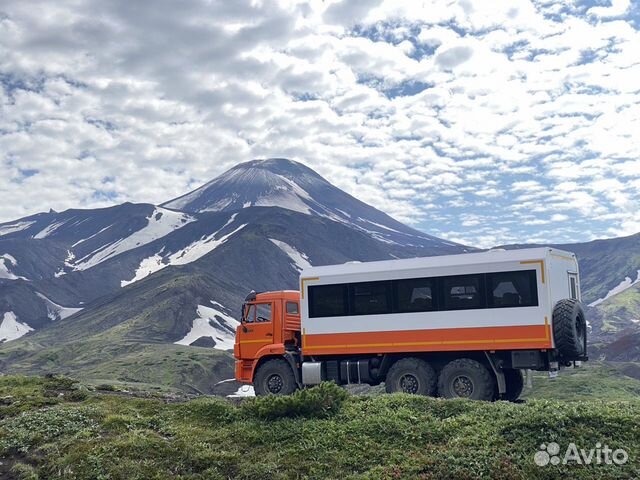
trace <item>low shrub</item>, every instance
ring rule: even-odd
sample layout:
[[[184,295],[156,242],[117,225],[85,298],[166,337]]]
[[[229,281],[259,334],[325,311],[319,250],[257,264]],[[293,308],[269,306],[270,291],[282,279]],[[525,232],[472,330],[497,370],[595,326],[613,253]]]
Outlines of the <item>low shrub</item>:
[[[89,397],[89,391],[85,387],[81,387],[83,388],[78,388],[74,390],[64,393],[65,400],[72,402],[81,402],[85,400]]]
[[[44,392],[43,392],[45,397],[49,396],[53,397],[58,396],[60,392],[67,391],[74,389],[77,381],[69,378],[62,375],[54,375],[50,374],[46,376],[45,375],[43,384]]]
[[[242,404],[241,410],[249,417],[268,420],[282,418],[293,417],[316,418],[327,418],[339,412],[343,404],[349,397],[348,392],[334,383],[327,382],[315,387],[296,391],[293,395],[285,396],[273,396],[259,397]]]
[[[212,397],[204,397],[192,400],[183,404],[176,405],[172,410],[172,415],[179,417],[182,419],[194,422],[206,424],[213,424],[226,423],[233,420],[236,416],[237,409],[231,403],[225,399]]]
[[[24,412],[17,416],[8,418],[0,421],[0,454],[14,451],[25,453],[33,446],[51,441],[61,436],[71,436],[87,430],[92,431],[98,426],[89,414],[95,413],[86,408],[77,409],[52,407],[39,410]]]
[[[12,472],[15,476],[21,480],[39,480],[39,477],[35,468],[29,465],[22,463],[16,463],[11,469],[11,474]]]
[[[115,385],[111,384],[100,384],[96,386],[96,390],[110,392],[116,392],[120,391],[120,388]]]

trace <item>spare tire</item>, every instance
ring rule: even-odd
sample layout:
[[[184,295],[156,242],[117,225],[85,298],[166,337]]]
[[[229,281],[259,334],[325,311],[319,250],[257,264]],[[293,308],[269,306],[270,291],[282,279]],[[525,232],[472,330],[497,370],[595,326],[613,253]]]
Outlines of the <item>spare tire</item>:
[[[557,302],[553,311],[553,332],[556,348],[561,358],[565,360],[574,360],[578,359],[586,354],[586,335],[587,330],[585,314],[579,302],[574,299],[564,299]]]

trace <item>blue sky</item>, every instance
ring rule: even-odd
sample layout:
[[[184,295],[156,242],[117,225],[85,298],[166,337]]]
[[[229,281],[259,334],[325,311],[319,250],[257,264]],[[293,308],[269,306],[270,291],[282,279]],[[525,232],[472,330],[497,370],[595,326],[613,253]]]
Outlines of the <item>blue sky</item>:
[[[562,2],[517,0],[502,3],[475,0],[441,1],[183,1],[131,2],[126,0],[37,2],[4,0],[0,12],[0,223],[40,211],[98,207],[126,201],[159,203],[201,185],[237,163],[255,158],[286,157],[301,161],[353,195],[426,232],[468,244],[486,246],[517,242],[573,242],[640,232],[640,164],[636,140],[640,125],[640,4],[623,0]]]

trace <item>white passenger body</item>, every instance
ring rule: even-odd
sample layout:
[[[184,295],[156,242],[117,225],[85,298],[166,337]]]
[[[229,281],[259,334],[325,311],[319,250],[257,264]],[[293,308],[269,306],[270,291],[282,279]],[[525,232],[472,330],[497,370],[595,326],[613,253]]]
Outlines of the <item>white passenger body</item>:
[[[578,266],[575,254],[557,249],[545,247],[513,250],[495,250],[477,253],[335,265],[307,268],[301,272],[301,325],[304,336],[349,333],[415,331],[485,327],[500,327],[544,325],[550,326],[553,308],[558,300],[575,297],[580,300]],[[470,274],[517,271],[520,270],[536,270],[538,306],[471,309],[443,311],[338,316],[309,318],[308,290],[311,286],[417,278],[439,277]],[[573,295],[571,289],[571,277],[575,283]]]

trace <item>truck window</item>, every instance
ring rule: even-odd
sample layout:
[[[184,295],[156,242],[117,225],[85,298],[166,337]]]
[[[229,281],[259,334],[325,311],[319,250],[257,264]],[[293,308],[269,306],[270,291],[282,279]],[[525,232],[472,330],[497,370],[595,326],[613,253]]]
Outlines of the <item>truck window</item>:
[[[435,291],[435,279],[425,278],[399,280],[395,281],[395,306],[394,311],[401,313],[430,311],[435,309],[434,295]]]
[[[367,282],[351,284],[349,290],[351,303],[352,307],[350,313],[354,315],[360,315],[381,314],[390,313],[391,283],[386,281],[379,281],[377,282]]]
[[[483,308],[484,304],[482,292],[483,275],[465,275],[446,277],[442,277],[443,291],[443,310],[471,309],[476,308]]]
[[[337,284],[335,285],[329,285],[311,286],[308,288],[309,298],[309,318],[323,317],[344,316],[348,315],[347,304],[347,284]]]
[[[535,269],[526,271],[519,271],[490,273],[486,275],[487,279],[488,298],[489,308],[509,307],[538,306],[536,275]]]
[[[578,300],[578,293],[577,278],[577,274],[573,273],[569,273],[569,277],[570,297],[573,299]]]
[[[263,304],[257,304],[256,318],[256,322],[271,322],[272,318],[272,309],[270,303]]]
[[[289,314],[294,315],[298,315],[299,313],[298,303],[294,302],[286,302],[286,313]]]

